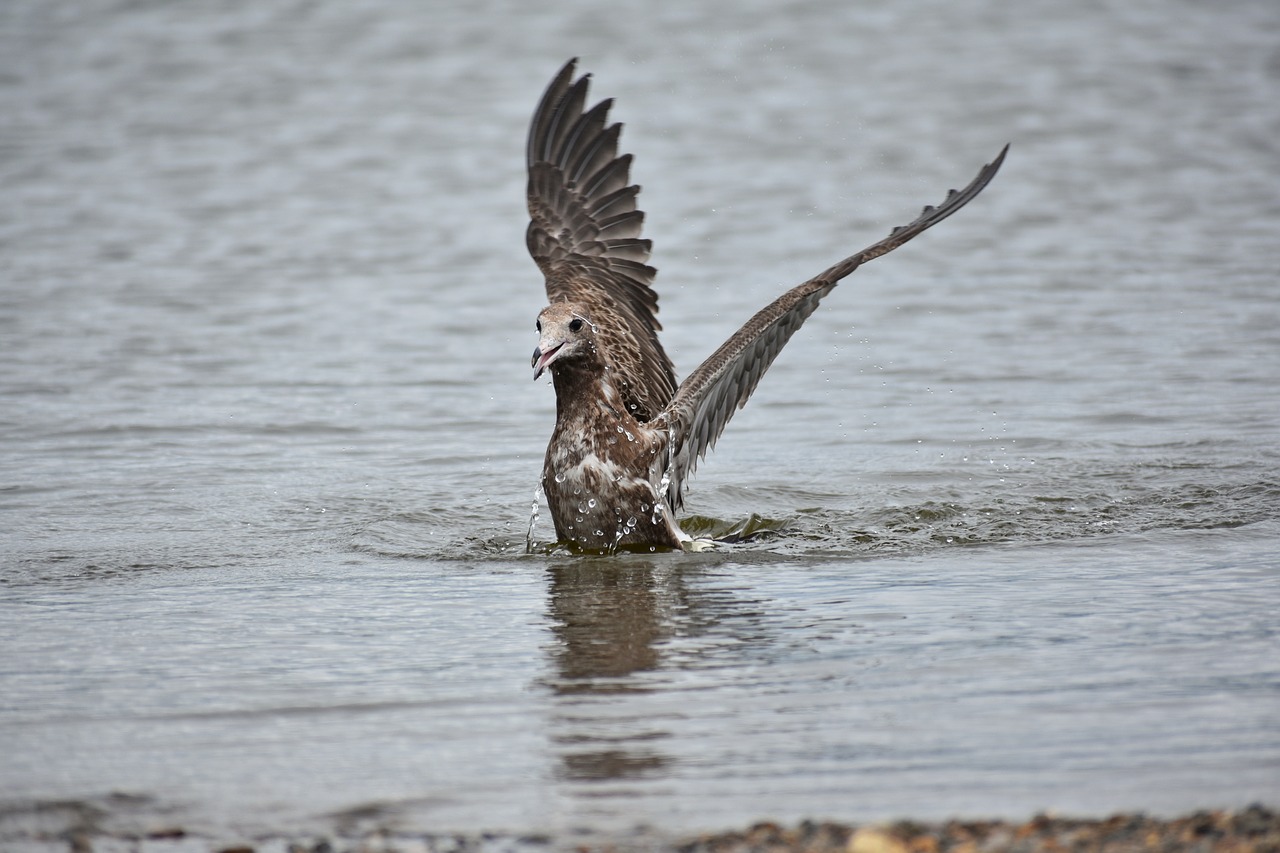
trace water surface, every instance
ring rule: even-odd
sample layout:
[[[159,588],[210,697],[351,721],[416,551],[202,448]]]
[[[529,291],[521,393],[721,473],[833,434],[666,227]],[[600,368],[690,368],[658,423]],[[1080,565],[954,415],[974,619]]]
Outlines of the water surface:
[[[1267,3],[940,4],[613,4],[568,3],[551,12],[496,1],[457,11],[389,3],[319,6],[273,0],[235,11],[214,4],[8,3],[0,14],[0,651],[0,837],[13,838],[93,809],[103,829],[181,825],[214,833],[360,830],[618,832],[642,823],[686,832],[777,820],[1178,811],[1280,798],[1280,300],[1275,271],[1280,260],[1280,15]],[[699,471],[686,496],[690,530],[741,539],[710,553],[574,557],[553,548],[545,508],[528,554],[525,537],[554,397],[526,368],[542,286],[523,249],[522,146],[527,118],[547,78],[572,54],[596,75],[596,96],[615,96],[656,249],[665,343],[682,375],[772,297],[937,202],[1011,140],[1010,160],[982,197],[931,233],[851,276],[797,335]]]

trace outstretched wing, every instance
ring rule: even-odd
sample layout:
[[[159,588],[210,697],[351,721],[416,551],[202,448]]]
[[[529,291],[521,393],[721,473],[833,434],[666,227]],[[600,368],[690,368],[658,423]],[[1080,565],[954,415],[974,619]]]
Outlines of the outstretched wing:
[[[674,509],[680,505],[680,487],[707,451],[712,448],[734,412],[745,405],[759,381],[785,344],[838,282],[863,263],[890,252],[952,214],[976,197],[997,173],[1008,150],[1007,144],[994,161],[983,167],[974,180],[961,191],[951,190],[941,206],[926,206],[919,217],[907,225],[894,228],[888,237],[841,261],[814,278],[791,289],[754,316],[684,380],[668,407],[655,420],[656,426],[665,424],[671,432],[669,501]]]
[[[640,238],[644,214],[635,205],[640,186],[628,184],[631,155],[616,155],[621,123],[607,124],[610,99],[584,110],[590,75],[573,79],[577,59],[567,62],[549,86],[534,113],[527,144],[529,226],[526,233],[528,250],[545,276],[548,301],[571,301],[584,306],[615,372],[616,383],[630,412],[639,420],[648,421],[668,404],[676,389],[673,365],[658,340],[657,295],[651,286],[657,270],[647,264],[652,242]]]

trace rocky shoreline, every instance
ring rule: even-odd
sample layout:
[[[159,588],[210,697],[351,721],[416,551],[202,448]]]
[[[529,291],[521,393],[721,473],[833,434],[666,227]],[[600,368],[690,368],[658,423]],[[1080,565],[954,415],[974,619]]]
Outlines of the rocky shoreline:
[[[1174,819],[1159,819],[1140,814],[1122,814],[1103,819],[1080,819],[1039,815],[1024,823],[955,820],[930,824],[902,821],[889,824],[861,826],[804,823],[792,829],[762,823],[744,832],[708,836],[673,846],[674,853],[1037,853],[1041,851],[1105,851],[1112,853],[1135,851],[1195,851],[1199,853],[1280,853],[1280,813],[1258,804],[1237,812],[1202,811]]]
[[[1039,815],[1026,822],[953,820],[939,823],[919,823],[906,820],[883,824],[857,825],[806,821],[790,827],[764,821],[745,830],[686,837],[665,837],[658,829],[645,829],[626,836],[561,838],[538,835],[481,834],[477,835],[436,835],[375,831],[355,837],[291,838],[283,835],[235,842],[192,835],[178,827],[159,829],[137,836],[72,830],[46,835],[38,832],[22,837],[0,838],[0,849],[17,853],[536,853],[540,851],[572,851],[576,853],[886,853],[1026,853],[1084,851],[1123,853],[1142,851],[1206,853],[1280,853],[1280,811],[1259,804],[1237,811],[1201,811],[1167,820],[1140,814],[1120,814],[1098,820]]]

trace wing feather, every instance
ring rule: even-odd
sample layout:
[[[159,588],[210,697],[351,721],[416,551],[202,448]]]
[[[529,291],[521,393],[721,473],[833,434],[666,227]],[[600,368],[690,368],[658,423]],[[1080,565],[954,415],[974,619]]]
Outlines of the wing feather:
[[[782,348],[840,280],[867,261],[886,254],[956,212],[980,193],[1000,168],[1008,148],[1007,144],[994,161],[983,167],[973,181],[961,191],[951,190],[941,206],[926,206],[915,221],[893,229],[888,237],[837,263],[809,281],[792,288],[756,314],[683,381],[671,402],[654,421],[670,430],[668,469],[670,480],[668,499],[673,509],[680,507],[681,487],[698,462],[715,443],[735,411],[743,407]]]
[[[630,155],[616,153],[622,124],[607,122],[612,100],[605,100],[586,110],[589,74],[574,80],[576,59],[563,66],[546,90],[533,116],[526,148],[529,179],[527,197],[530,220],[526,237],[527,247],[545,278],[548,300],[581,303],[595,325],[626,406],[639,420],[647,421],[664,408],[676,391],[674,368],[658,339],[657,295],[652,286],[657,271],[648,264],[652,242],[641,237],[644,215],[636,206],[639,186],[629,184]]]

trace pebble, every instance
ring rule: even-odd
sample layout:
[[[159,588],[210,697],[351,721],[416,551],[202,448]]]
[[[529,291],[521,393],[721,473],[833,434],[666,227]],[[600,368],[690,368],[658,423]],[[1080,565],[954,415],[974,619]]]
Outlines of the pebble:
[[[1260,803],[1238,811],[1200,811],[1168,820],[1140,814],[1120,814],[1101,819],[1064,818],[1042,813],[1025,822],[955,820],[937,823],[906,821],[869,825],[806,821],[791,827],[764,821],[745,829],[690,837],[664,836],[660,829],[648,829],[631,837],[593,838],[588,842],[543,836],[397,834],[383,829],[354,837],[339,837],[302,842],[283,835],[246,844],[200,838],[177,827],[151,833],[144,839],[78,832],[59,837],[0,837],[2,849],[32,853],[108,853],[143,850],[147,853],[507,853],[547,853],[571,848],[579,853],[1065,853],[1070,850],[1097,853],[1280,853],[1280,812]]]

